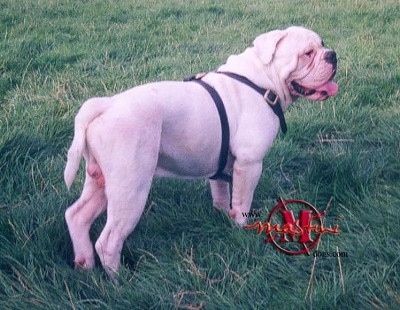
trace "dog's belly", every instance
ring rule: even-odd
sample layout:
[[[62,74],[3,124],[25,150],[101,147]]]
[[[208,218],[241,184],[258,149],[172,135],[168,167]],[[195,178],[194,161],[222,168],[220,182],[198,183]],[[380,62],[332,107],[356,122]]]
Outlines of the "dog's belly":
[[[158,166],[156,170],[154,175],[157,177],[175,178],[184,179],[202,179],[211,177],[214,173],[199,173],[199,171],[192,171],[194,170],[189,171],[185,169],[180,169],[168,170]]]
[[[155,173],[155,176],[159,177],[163,177],[182,178],[187,179],[206,178],[211,176],[215,174],[217,167],[216,160],[210,161],[209,158],[207,160],[199,158],[180,158],[184,160],[182,160],[171,157],[165,154],[160,154],[157,166]]]
[[[213,137],[208,137],[201,133],[197,133],[192,137],[180,136],[180,139],[173,139],[173,136],[162,138],[155,175],[161,177],[173,177],[190,179],[210,177],[216,173],[218,167],[218,163],[220,148],[220,138],[218,133]]]

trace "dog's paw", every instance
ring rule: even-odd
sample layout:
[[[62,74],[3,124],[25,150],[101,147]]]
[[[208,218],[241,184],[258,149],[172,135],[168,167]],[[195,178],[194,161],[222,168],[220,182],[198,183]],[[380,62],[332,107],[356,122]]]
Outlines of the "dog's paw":
[[[74,261],[76,271],[77,270],[85,270],[92,269],[94,266],[94,259],[92,258],[86,258],[82,256],[77,256]]]
[[[247,220],[242,214],[239,210],[235,209],[231,209],[228,213],[229,213],[229,216],[233,219],[235,223],[241,227],[245,226],[247,221]]]
[[[117,272],[114,270],[107,267],[105,267],[105,270],[107,275],[110,282],[116,286],[118,286],[120,285],[119,276],[118,272]]]

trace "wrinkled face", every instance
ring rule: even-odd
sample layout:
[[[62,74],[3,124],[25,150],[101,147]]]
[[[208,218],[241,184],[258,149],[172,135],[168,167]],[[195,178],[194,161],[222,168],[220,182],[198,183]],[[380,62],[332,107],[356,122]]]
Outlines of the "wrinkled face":
[[[276,60],[279,61],[279,57],[292,59],[289,64],[292,66],[291,71],[285,81],[292,96],[297,97],[304,97],[310,100],[325,100],[332,96],[336,95],[338,89],[338,85],[333,80],[337,70],[337,62],[336,53],[332,50],[325,47],[321,38],[315,33],[306,29],[298,27],[291,27],[286,30],[288,34],[278,44],[275,51]]]
[[[293,26],[283,30],[276,30],[268,32],[256,38],[254,42],[254,51],[264,65],[275,68],[273,71],[277,73],[281,82],[285,85],[293,99],[300,97],[304,97],[311,100],[325,100],[330,97],[336,95],[339,86],[333,81],[337,68],[337,62],[336,53],[332,50],[325,47],[321,38],[314,32],[302,27]]]

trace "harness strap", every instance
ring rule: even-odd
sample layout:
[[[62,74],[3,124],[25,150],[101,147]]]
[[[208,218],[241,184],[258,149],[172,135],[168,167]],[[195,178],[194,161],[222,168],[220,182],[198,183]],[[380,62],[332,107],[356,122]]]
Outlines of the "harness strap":
[[[227,174],[223,172],[226,166],[228,157],[230,141],[230,135],[229,124],[225,108],[222,100],[220,96],[216,90],[211,86],[207,83],[195,77],[184,78],[184,81],[191,81],[196,82],[205,88],[208,92],[212,98],[218,111],[220,119],[222,132],[221,149],[219,160],[218,169],[215,175],[209,178],[212,179],[216,179],[225,181],[231,184],[232,180],[232,176]]]
[[[190,81],[196,82],[205,88],[212,98],[218,111],[221,123],[222,136],[220,157],[219,158],[218,171],[209,179],[216,179],[225,181],[231,183],[232,181],[232,176],[223,172],[226,166],[228,158],[230,143],[230,137],[229,124],[225,108],[222,100],[217,91],[207,83],[201,80],[203,76],[208,73],[202,73],[197,75],[188,77],[184,79],[185,82]],[[245,77],[234,73],[217,71],[218,74],[223,74],[240,82],[250,87],[257,92],[262,95],[264,99],[268,104],[279,119],[281,129],[284,134],[287,132],[287,127],[280,101],[280,100],[277,94],[271,90],[265,89],[260,87]]]
[[[281,129],[284,135],[287,131],[287,127],[284,115],[279,98],[275,92],[260,87],[245,77],[231,72],[216,71],[215,73],[223,74],[240,82],[250,87],[257,92],[263,96],[265,100],[279,119]]]

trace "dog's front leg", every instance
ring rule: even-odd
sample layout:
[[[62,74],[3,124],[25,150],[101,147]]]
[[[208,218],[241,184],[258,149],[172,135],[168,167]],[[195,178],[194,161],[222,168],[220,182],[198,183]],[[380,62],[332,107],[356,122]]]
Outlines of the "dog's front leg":
[[[249,212],[251,205],[253,197],[254,191],[261,175],[262,169],[262,162],[260,161],[252,162],[254,161],[242,161],[236,160],[234,164],[233,175],[232,203],[232,208],[229,212],[230,217],[232,217],[236,223],[242,226],[246,224],[246,217],[242,214]]]
[[[230,196],[229,183],[225,181],[217,180],[211,180],[210,178],[209,183],[210,181],[211,192],[213,200],[213,205],[215,208],[225,210],[227,213],[230,209]]]

